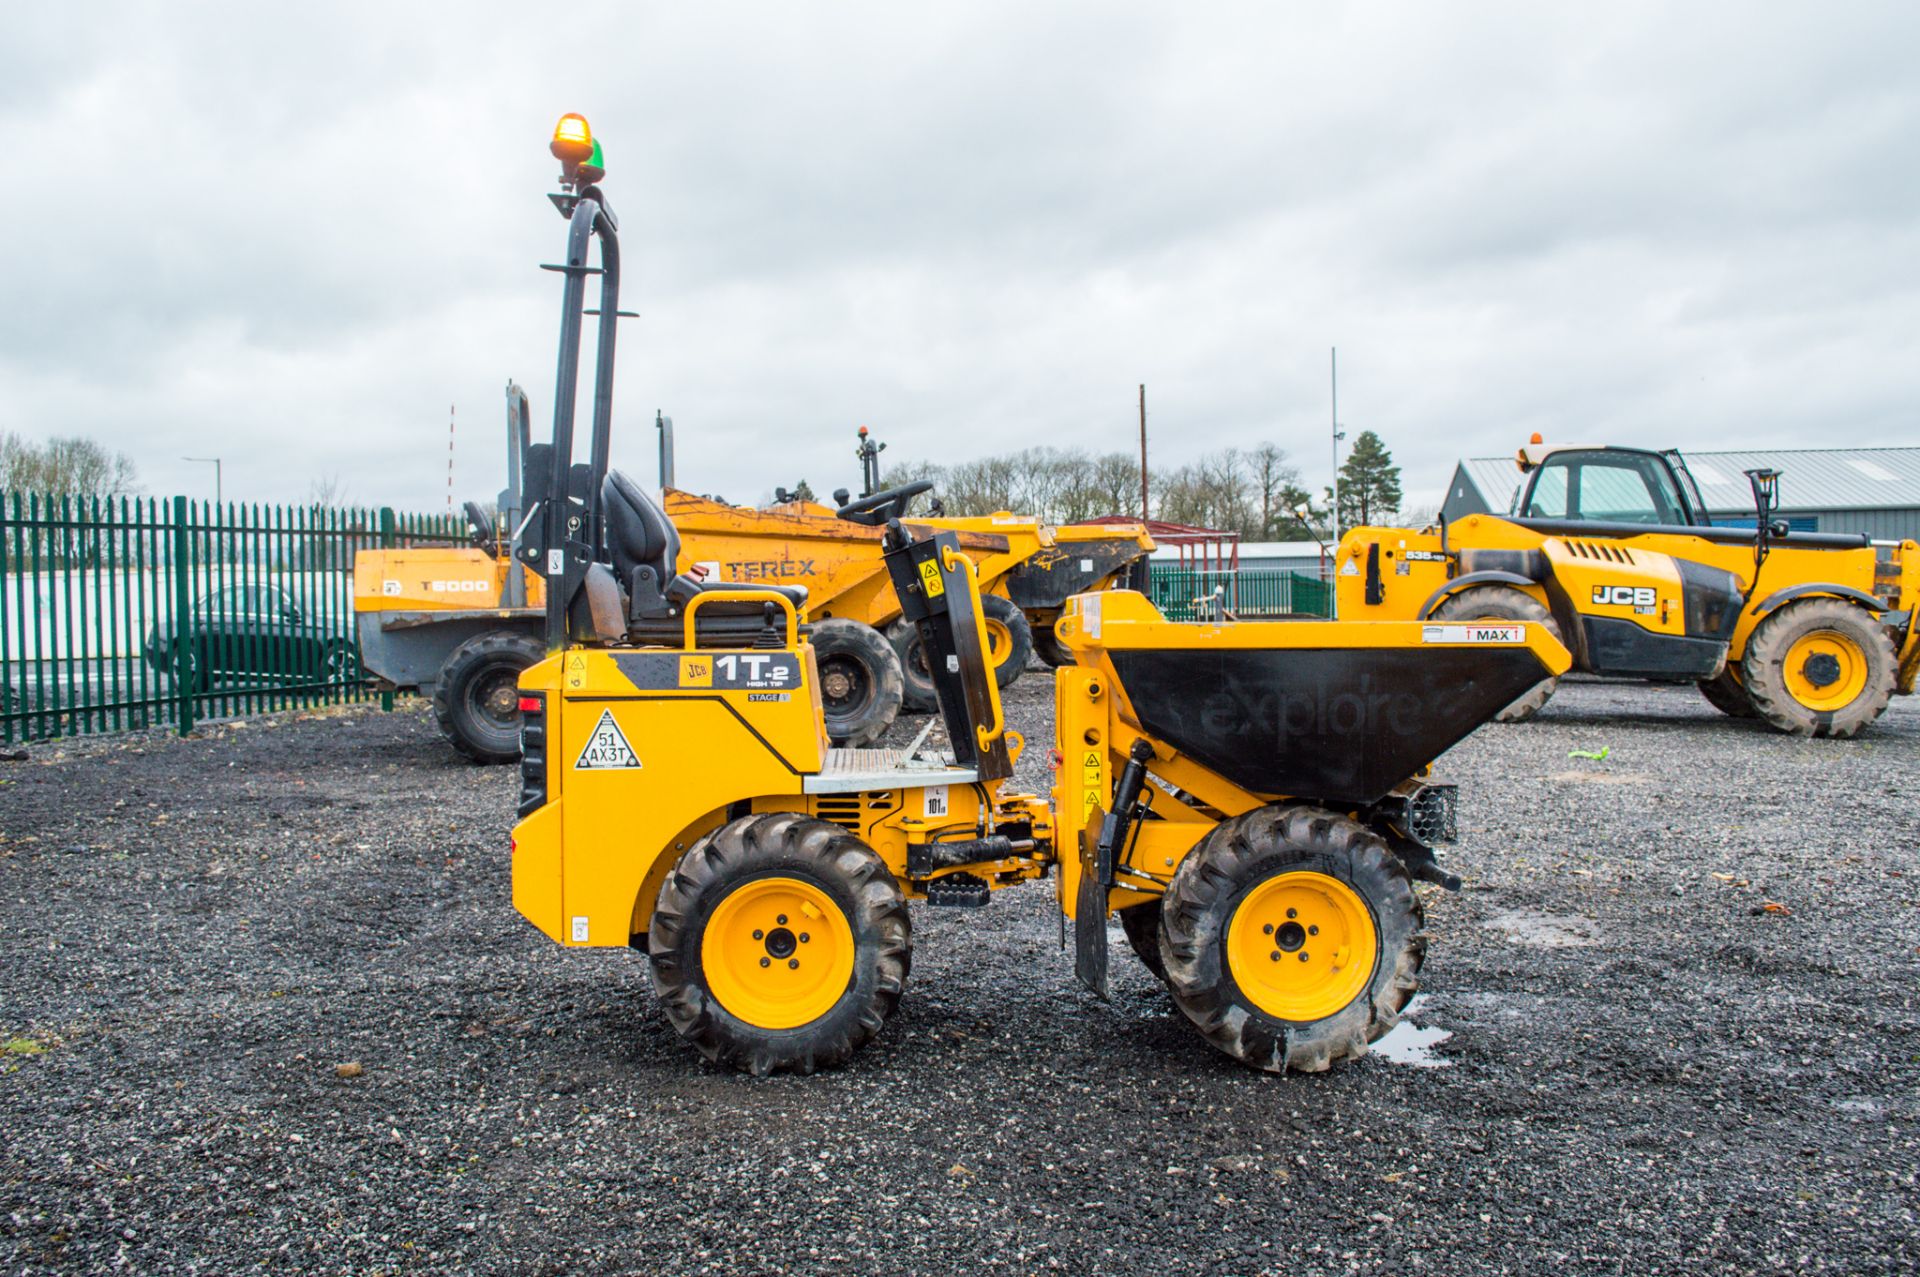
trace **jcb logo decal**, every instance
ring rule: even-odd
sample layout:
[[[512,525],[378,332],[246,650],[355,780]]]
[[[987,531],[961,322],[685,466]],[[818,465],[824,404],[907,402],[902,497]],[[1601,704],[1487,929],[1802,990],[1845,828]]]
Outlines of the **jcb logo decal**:
[[[688,657],[682,659],[680,687],[712,687],[712,670],[711,659],[706,657]]]
[[[1637,587],[1596,585],[1593,589],[1592,602],[1597,605],[1610,606],[1652,607],[1656,601],[1656,590],[1651,587]]]

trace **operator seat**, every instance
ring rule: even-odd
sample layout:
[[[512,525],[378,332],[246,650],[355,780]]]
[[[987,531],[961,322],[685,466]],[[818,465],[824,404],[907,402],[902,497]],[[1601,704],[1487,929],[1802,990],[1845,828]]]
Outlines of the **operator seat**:
[[[807,587],[706,581],[674,571],[681,545],[677,529],[651,494],[620,471],[609,472],[601,490],[608,550],[614,572],[629,590],[628,638],[636,642],[676,644],[684,643],[683,610],[696,595],[715,590],[785,598],[797,611],[804,609],[808,595]],[[735,598],[702,605],[696,615],[696,642],[702,646],[745,646],[764,641],[769,630],[780,630],[780,609],[770,602]]]

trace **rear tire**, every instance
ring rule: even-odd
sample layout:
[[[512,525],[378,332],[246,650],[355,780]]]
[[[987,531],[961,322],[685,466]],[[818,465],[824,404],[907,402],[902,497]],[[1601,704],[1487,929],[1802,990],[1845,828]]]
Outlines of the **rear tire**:
[[[1392,1028],[1416,990],[1426,945],[1423,912],[1406,869],[1376,834],[1353,820],[1310,806],[1273,805],[1221,822],[1183,859],[1163,900],[1161,927],[1168,984],[1180,1009],[1209,1043],[1244,1063],[1268,1071],[1324,1071],[1335,1060],[1363,1056],[1371,1043]]]
[[[1879,717],[1887,706],[1895,685],[1896,656],[1890,637],[1873,616],[1855,604],[1831,598],[1807,598],[1783,606],[1760,623],[1749,640],[1743,662],[1742,678],[1758,716],[1780,731],[1807,736],[1849,738]]]
[[[995,595],[981,596],[981,609],[989,664],[998,686],[1003,689],[1011,685],[1024,671],[1034,651],[1033,632],[1023,612],[1011,600]],[[937,695],[916,626],[902,619],[888,629],[888,638],[900,660],[904,679],[904,704],[916,712],[932,712],[938,709]]]
[[[1034,653],[1045,664],[1054,669],[1075,664],[1072,652],[1056,635],[1053,621],[1033,628],[1032,633]]]
[[[784,1069],[807,1073],[841,1063],[872,1038],[897,1005],[911,962],[911,927],[906,901],[882,859],[859,838],[837,826],[791,812],[743,817],[724,825],[688,850],[662,884],[648,934],[654,989],[674,1029],[712,1061],[761,1075]]]
[[[833,746],[864,746],[879,738],[892,725],[901,707],[904,685],[900,661],[885,637],[872,627],[847,618],[829,618],[811,623],[811,639],[820,682],[824,725]]]
[[[521,753],[518,681],[521,673],[545,657],[544,645],[530,635],[508,630],[494,630],[472,637],[455,649],[440,672],[432,698],[439,729],[457,752],[479,764],[504,764],[516,761]]]
[[[1511,586],[1488,585],[1470,587],[1443,601],[1432,613],[1433,620],[1459,622],[1491,620],[1538,622],[1557,640],[1563,640],[1562,632],[1547,608],[1534,598]],[[1545,679],[1494,715],[1494,721],[1519,722],[1533,717],[1553,695],[1558,683],[1558,676]]]
[[[1699,681],[1698,686],[1705,699],[1715,708],[1731,717],[1742,719],[1754,719],[1757,715],[1750,698],[1738,676],[1736,663],[1729,663],[1720,675],[1713,679]]]

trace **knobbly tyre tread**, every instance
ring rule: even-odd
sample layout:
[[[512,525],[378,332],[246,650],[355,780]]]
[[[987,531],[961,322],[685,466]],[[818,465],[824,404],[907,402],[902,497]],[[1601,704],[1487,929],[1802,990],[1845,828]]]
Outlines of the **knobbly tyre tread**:
[[[1435,620],[1456,622],[1486,620],[1531,621],[1541,623],[1556,640],[1563,640],[1562,631],[1547,608],[1529,595],[1509,586],[1481,585],[1465,589],[1443,601],[1431,616]],[[1494,715],[1495,722],[1525,722],[1539,712],[1557,689],[1558,675],[1543,680]]]
[[[1053,622],[1032,628],[1034,654],[1045,664],[1054,669],[1075,664],[1073,653],[1056,635]]]
[[[1117,914],[1129,945],[1152,974],[1164,984],[1168,978],[1161,950],[1161,926],[1162,905],[1160,899],[1121,908]]]
[[[1001,621],[1010,633],[1009,657],[993,670],[997,685],[1003,689],[1011,685],[1025,670],[1036,649],[1034,632],[1024,613],[1010,600],[997,595],[982,595],[981,608],[984,615]],[[916,627],[902,618],[887,628],[886,636],[898,657],[904,680],[904,704],[910,711],[928,713],[938,710],[937,694],[931,677],[916,660],[919,638]]]
[[[485,724],[475,722],[471,706],[467,702],[464,689],[473,679],[504,663],[522,671],[545,658],[545,647],[530,635],[509,630],[493,630],[474,636],[456,648],[440,670],[432,698],[435,717],[441,733],[458,753],[479,764],[503,764],[517,761],[521,753],[518,729],[512,733],[511,742],[490,732]]]
[[[1833,598],[1803,598],[1780,608],[1762,621],[1749,639],[1743,661],[1743,679],[1757,716],[1781,732],[1803,736],[1849,738],[1883,714],[1895,688],[1897,657],[1891,640],[1879,622],[1858,605]],[[1853,640],[1865,655],[1869,666],[1866,687],[1850,704],[1838,711],[1815,711],[1793,698],[1785,683],[1785,658],[1795,639],[1815,630],[1837,630]]]
[[[902,663],[887,637],[873,627],[849,618],[827,618],[812,623],[810,640],[815,652],[816,668],[823,670],[829,655],[845,655],[857,661],[867,673],[872,691],[867,703],[851,712],[837,713],[823,706],[823,721],[833,746],[863,747],[880,738],[894,722],[902,706],[905,684]]]
[[[881,858],[859,838],[841,827],[793,813],[771,813],[737,818],[695,843],[667,876],[657,898],[648,937],[652,982],[658,999],[674,1029],[711,1061],[761,1076],[784,1069],[806,1074],[842,1063],[876,1034],[899,1000],[911,962],[911,925],[905,897]],[[753,877],[777,874],[810,879],[833,897],[845,912],[855,937],[854,974],[847,990],[829,1012],[806,1025],[771,1031],[747,1024],[728,1013],[707,993],[700,956],[706,922],[730,889]]]
[[[1007,688],[1025,672],[1034,652],[1034,640],[1031,626],[1023,611],[1010,599],[999,595],[983,594],[980,601],[983,618],[1001,622],[1010,633],[1010,650],[1007,658],[994,668],[995,679],[1001,689]]]
[[[1337,1060],[1364,1056],[1370,1043],[1391,1029],[1416,991],[1426,948],[1423,911],[1406,868],[1377,835],[1355,821],[1316,807],[1272,805],[1221,822],[1183,859],[1162,902],[1162,956],[1174,1002],[1210,1044],[1244,1063],[1266,1071],[1321,1071]],[[1309,1023],[1282,1022],[1258,1010],[1241,994],[1227,966],[1225,940],[1228,926],[1243,894],[1273,873],[1307,869],[1340,879],[1360,895],[1372,915],[1381,948],[1368,988],[1335,1014]]]
[[[1697,685],[1704,697],[1714,708],[1731,717],[1742,719],[1753,719],[1758,717],[1751,700],[1730,664],[1721,674],[1710,680],[1701,680]]]

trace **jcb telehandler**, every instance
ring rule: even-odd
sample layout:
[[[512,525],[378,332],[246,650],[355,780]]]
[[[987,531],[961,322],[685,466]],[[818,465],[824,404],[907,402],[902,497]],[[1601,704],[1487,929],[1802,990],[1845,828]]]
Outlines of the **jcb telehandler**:
[[[569,224],[552,442],[532,448],[524,559],[546,575],[546,659],[521,676],[525,752],[511,875],[516,908],[563,946],[631,946],[649,954],[657,997],[676,1029],[711,1059],[756,1071],[811,1070],[843,1060],[876,1033],[899,1000],[911,957],[911,902],[976,908],[997,889],[1054,875],[1060,908],[1074,923],[1076,973],[1104,997],[1110,913],[1206,1041],[1256,1068],[1314,1070],[1356,1055],[1393,1024],[1414,990],[1427,945],[1416,879],[1455,885],[1431,849],[1453,835],[1456,793],[1428,776],[1428,762],[1568,658],[1539,624],[1171,624],[1130,590],[1074,597],[1058,627],[1078,663],[1056,672],[1055,778],[1050,799],[1008,786],[1023,740],[1008,726],[985,656],[977,574],[950,530],[914,536],[894,498],[882,510],[887,571],[928,652],[952,753],[828,748],[802,588],[707,581],[675,570],[679,534],[649,493],[607,468],[620,259],[616,223],[599,186],[600,155],[581,117],[565,116],[553,140],[566,190],[553,198]],[[574,408],[586,280],[600,278],[590,461],[573,463]]]
[[[1882,714],[1894,692],[1911,693],[1920,664],[1920,632],[1915,623],[1916,590],[1920,590],[1920,544],[1871,544],[1865,536],[1795,532],[1777,520],[1779,473],[1748,471],[1756,505],[1755,528],[1713,525],[1681,454],[1620,447],[1544,446],[1537,435],[1516,457],[1524,477],[1506,516],[1474,515],[1423,530],[1357,527],[1344,536],[1337,553],[1337,615],[1344,620],[1532,621],[1546,626],[1571,649],[1575,668],[1594,674],[1697,683],[1708,701],[1730,716],[1759,718],[1780,731],[1815,736],[1851,737]],[[1529,718],[1550,698],[1557,681],[1548,678],[1500,713],[1503,722]]]

